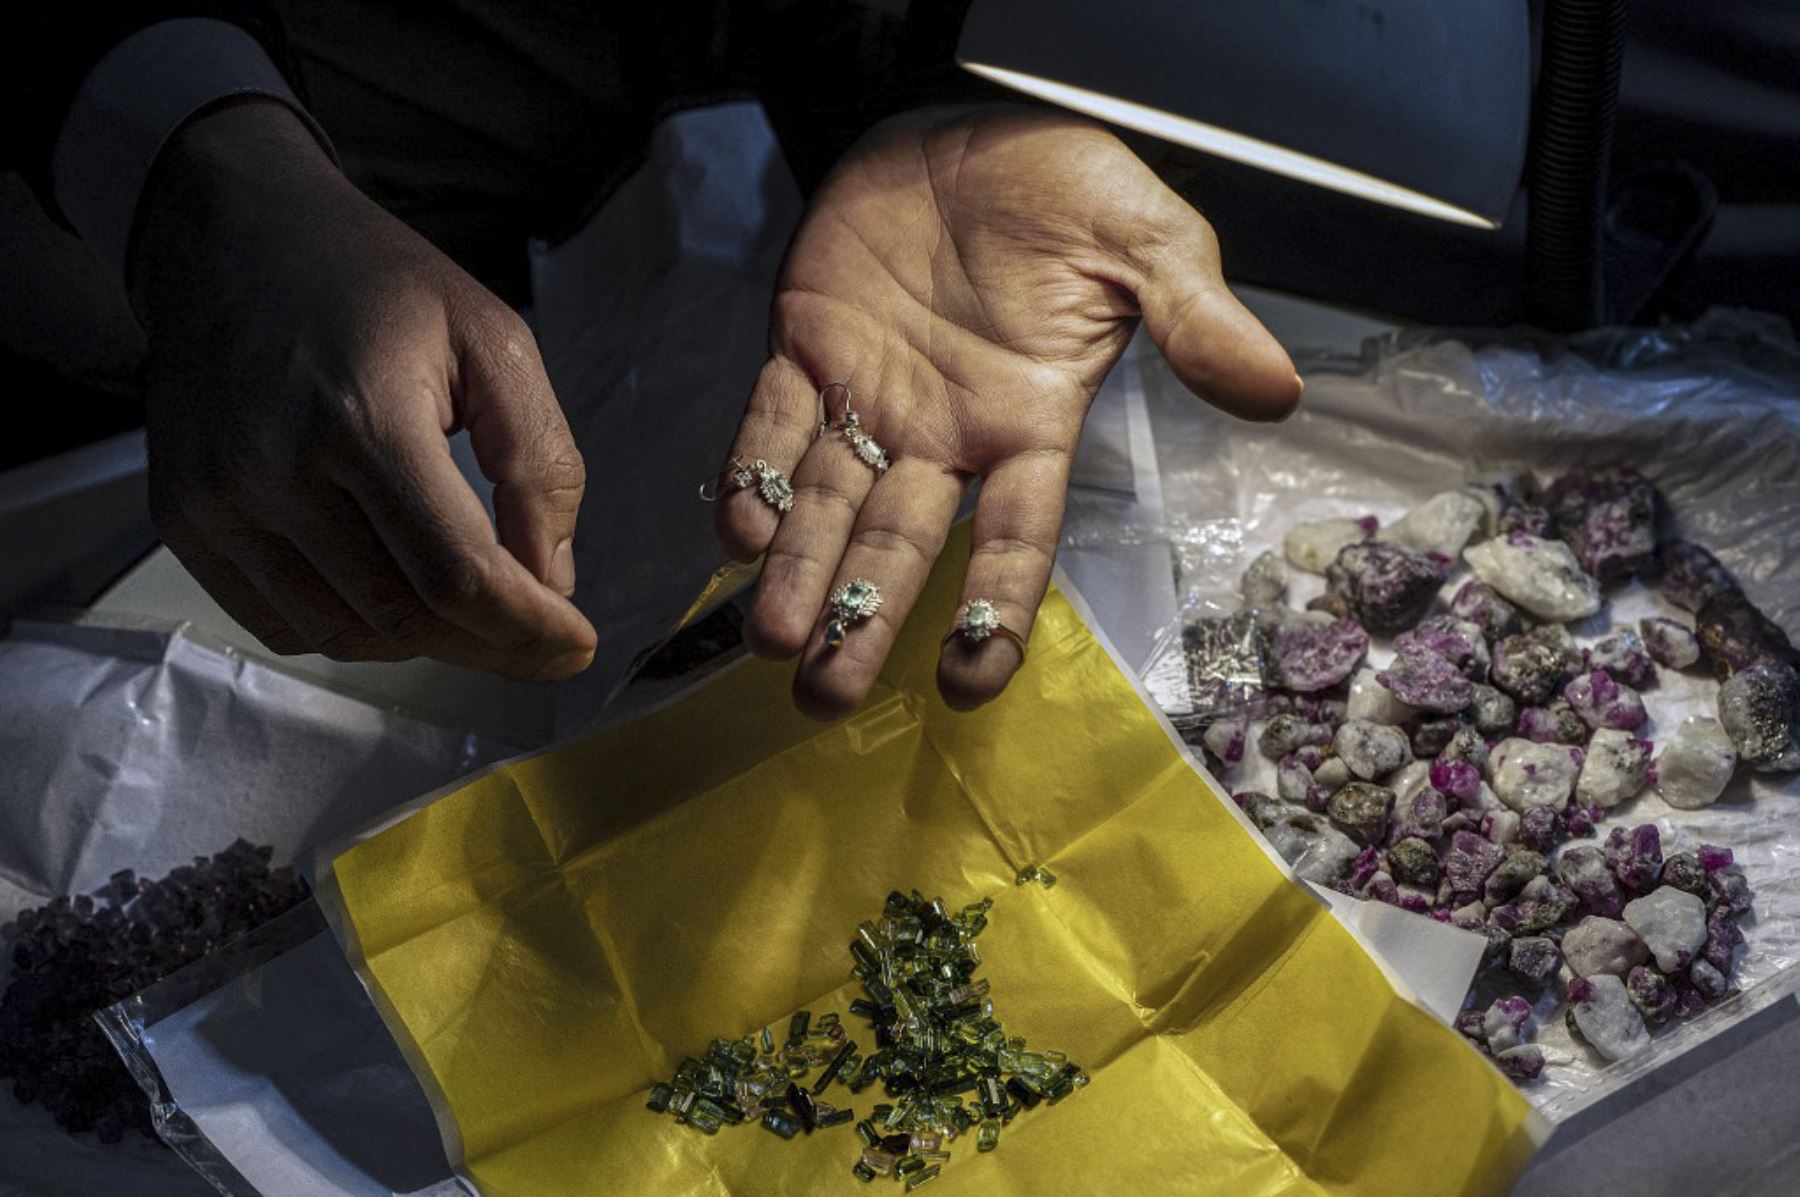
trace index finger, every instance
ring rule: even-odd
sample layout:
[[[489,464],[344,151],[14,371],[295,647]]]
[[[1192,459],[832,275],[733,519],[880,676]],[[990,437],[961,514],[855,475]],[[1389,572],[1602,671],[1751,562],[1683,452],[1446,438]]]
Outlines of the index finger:
[[[1051,581],[1072,463],[1070,454],[1057,448],[1022,453],[996,466],[985,478],[974,517],[972,550],[962,594],[964,604],[983,598],[994,605],[1001,625],[1028,643],[1037,611]],[[940,693],[951,707],[968,711],[998,696],[1023,663],[1023,651],[1002,634],[975,641],[958,635],[949,638],[942,649],[937,677]]]
[[[594,628],[568,600],[545,585],[499,543],[482,505],[453,462],[446,437],[428,420],[389,429],[377,450],[360,454],[353,463],[340,462],[338,482],[356,499],[421,600],[437,615],[492,645],[517,655],[524,671],[544,679],[572,676],[592,662],[596,644]]]

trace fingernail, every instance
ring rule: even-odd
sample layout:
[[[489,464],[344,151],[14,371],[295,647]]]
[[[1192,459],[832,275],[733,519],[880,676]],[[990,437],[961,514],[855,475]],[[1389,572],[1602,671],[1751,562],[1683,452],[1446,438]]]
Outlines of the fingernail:
[[[572,548],[572,539],[564,539],[556,547],[553,553],[546,582],[552,588],[566,597],[572,595],[576,581],[576,574]]]
[[[538,680],[548,681],[563,680],[586,669],[592,662],[594,654],[593,650],[573,650],[551,660],[538,672]]]
[[[1277,418],[1276,423],[1281,423],[1290,420],[1300,409],[1301,405],[1300,400],[1304,393],[1305,385],[1304,380],[1296,371],[1294,378],[1298,389],[1294,403],[1287,411]]]

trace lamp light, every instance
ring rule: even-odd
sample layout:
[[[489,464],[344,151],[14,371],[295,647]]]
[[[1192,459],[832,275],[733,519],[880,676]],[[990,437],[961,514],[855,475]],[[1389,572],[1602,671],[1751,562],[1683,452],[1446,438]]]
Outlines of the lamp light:
[[[963,27],[957,60],[968,71],[1060,106],[1268,171],[1446,221],[1492,230],[1502,222],[1519,186],[1529,135],[1531,92],[1531,30],[1526,0],[1033,0],[973,0]]]

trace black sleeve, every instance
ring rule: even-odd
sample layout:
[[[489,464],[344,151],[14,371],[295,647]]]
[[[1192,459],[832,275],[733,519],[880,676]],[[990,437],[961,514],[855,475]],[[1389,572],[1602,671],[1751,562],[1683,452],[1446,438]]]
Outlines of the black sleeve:
[[[0,168],[20,171],[47,212],[62,220],[50,186],[50,161],[57,135],[75,95],[89,71],[110,50],[139,30],[164,20],[185,17],[209,17],[234,23],[256,37],[299,95],[300,90],[271,4],[250,0],[103,0],[89,4],[67,0],[28,0],[7,17],[8,28],[0,44],[0,110],[8,115],[0,125]]]
[[[970,0],[915,0],[898,16],[864,0],[762,0],[750,52],[755,61],[755,86],[804,192],[810,193],[845,150],[871,126],[893,114],[927,105],[1021,99],[963,70],[955,64],[955,49]]]

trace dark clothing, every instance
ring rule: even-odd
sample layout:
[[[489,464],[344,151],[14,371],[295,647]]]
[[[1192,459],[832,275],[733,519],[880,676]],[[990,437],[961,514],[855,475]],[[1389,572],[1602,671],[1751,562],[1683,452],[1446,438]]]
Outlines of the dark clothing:
[[[526,244],[533,236],[556,241],[573,230],[637,164],[652,125],[672,110],[726,98],[758,96],[768,110],[796,173],[809,188],[861,132],[881,117],[930,100],[993,98],[998,93],[952,66],[954,41],[967,0],[933,0],[897,17],[841,0],[667,0],[651,4],[485,0],[438,2],[259,0],[157,0],[91,5],[96,13],[37,6],[7,57],[25,58],[41,46],[55,50],[36,75],[5,69],[8,110],[23,116],[6,133],[4,163],[18,165],[52,213],[47,165],[57,130],[83,75],[106,51],[137,29],[170,17],[212,15],[253,32],[333,141],[348,175],[375,200],[415,227],[504,299],[526,302]]]
[[[335,142],[351,177],[513,303],[525,299],[525,241],[534,236],[556,239],[575,226],[636,163],[648,127],[673,107],[751,93],[764,100],[803,187],[810,189],[837,154],[879,116],[931,100],[1000,97],[951,65],[965,0],[667,0],[648,4],[484,1],[106,0],[92,5],[33,5],[14,19],[0,71],[8,120],[1,163],[18,165],[44,197],[48,155],[63,113],[87,66],[133,29],[172,15],[217,15],[244,25],[262,41]],[[1719,302],[1800,315],[1800,8],[1780,0],[1697,6],[1687,0],[1631,0],[1614,172],[1679,157],[1710,178],[1722,201],[1714,227],[1655,314],[1685,315]],[[1446,225],[1139,138],[1133,144],[1216,225],[1229,277],[1437,324],[1504,325],[1521,319],[1524,201],[1497,234]]]

